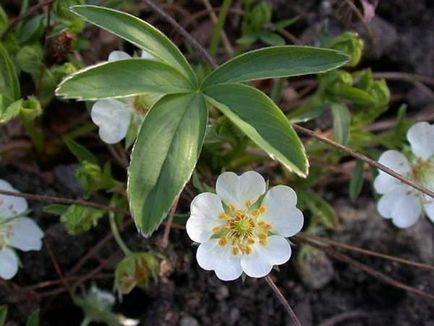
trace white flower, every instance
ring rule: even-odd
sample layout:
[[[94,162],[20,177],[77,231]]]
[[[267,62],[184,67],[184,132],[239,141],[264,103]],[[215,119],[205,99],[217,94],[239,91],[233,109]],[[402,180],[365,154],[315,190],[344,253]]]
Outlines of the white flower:
[[[379,201],[377,207],[381,216],[388,219],[392,219],[393,224],[400,228],[406,228],[414,225],[417,221],[423,209],[430,220],[434,223],[434,199],[401,182],[395,178],[381,171],[374,182],[374,186],[377,192],[383,195]],[[434,191],[434,124],[429,124],[426,122],[420,122],[412,126],[407,133],[407,138],[410,144],[414,159],[410,161],[401,153],[395,150],[389,150],[383,153],[379,158],[379,162],[400,174]]]
[[[21,217],[28,209],[27,201],[23,198],[3,195],[0,194],[0,277],[4,279],[11,279],[17,273],[19,262],[13,247],[23,251],[40,250],[42,246],[42,241],[43,233],[34,221],[27,217]],[[5,181],[0,179],[0,189],[8,191],[18,191]]]
[[[92,107],[91,114],[91,119],[99,128],[99,136],[105,143],[112,144],[116,143],[124,139],[128,131],[133,115],[135,111],[134,106],[134,97],[130,97],[122,100],[113,99],[101,100],[96,101]],[[114,61],[123,60],[131,58],[130,55],[122,51],[112,51],[109,56],[108,61]],[[154,60],[156,58],[153,55],[143,50],[142,52],[141,58]],[[151,102],[157,100],[151,96],[150,99]]]
[[[296,208],[297,196],[292,188],[285,186],[275,186],[266,193],[266,183],[262,176],[256,172],[250,171],[239,176],[232,172],[225,172],[218,177],[216,185],[216,194],[206,192],[195,197],[191,204],[191,213],[186,226],[189,237],[194,241],[200,243],[196,256],[199,265],[206,270],[214,270],[219,279],[227,281],[237,279],[243,272],[249,276],[257,278],[266,276],[270,272],[274,265],[280,265],[288,261],[291,255],[291,248],[286,238],[292,236],[300,231],[303,225],[303,213]]]

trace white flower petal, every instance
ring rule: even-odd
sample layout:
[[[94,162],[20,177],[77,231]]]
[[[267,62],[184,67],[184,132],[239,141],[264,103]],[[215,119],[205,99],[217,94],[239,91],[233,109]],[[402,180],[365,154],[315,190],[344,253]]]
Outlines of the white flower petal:
[[[301,230],[303,226],[304,218],[302,212],[296,208],[297,197],[295,192],[291,187],[280,185],[270,189],[265,196],[262,204],[266,209],[265,213],[259,218],[272,224],[271,232],[287,237],[293,236]]]
[[[427,159],[434,155],[434,124],[430,124],[426,122],[420,122],[415,124],[408,130],[407,134],[407,138],[411,146],[412,152],[417,156],[423,159]]]
[[[405,185],[397,179],[382,171],[379,171],[379,175],[375,178],[374,183],[374,187],[377,193],[382,194],[384,194],[394,190],[395,189],[399,187],[405,187]]]
[[[99,126],[99,134],[101,139],[108,144],[113,144],[118,142],[125,137],[129,127],[131,119],[131,113],[125,104],[117,100],[99,100],[94,103],[91,112],[92,121]]]
[[[113,51],[109,54],[108,61],[115,61],[127,59],[130,59],[131,57],[130,55],[123,51]]]
[[[266,256],[260,253],[255,246],[251,254],[247,255],[243,255],[241,259],[241,266],[244,273],[251,277],[258,278],[263,277],[267,275],[271,272],[273,266],[268,260]]]
[[[0,193],[0,220],[12,217],[22,213],[28,210],[28,206],[27,201],[23,198],[19,197],[2,195]],[[2,190],[15,192],[19,192],[18,190],[11,186],[11,184],[4,180],[0,180],[0,189]]]
[[[408,228],[416,223],[421,213],[421,205],[420,200],[417,195],[409,194],[407,193],[397,198],[397,202],[394,204],[392,212],[392,221],[394,225],[400,228]]]
[[[146,59],[156,59],[155,56],[148,52],[144,50],[142,50],[141,57],[141,58]]]
[[[14,247],[23,251],[36,250],[40,250],[42,246],[41,238],[43,237],[43,232],[35,222],[31,219],[26,217],[17,218],[8,223],[8,226],[11,226],[13,231],[11,232],[11,236],[6,238],[6,243],[10,246]]]
[[[225,221],[218,218],[219,214],[224,212],[221,202],[221,200],[217,195],[210,193],[201,193],[192,200],[191,207],[191,214],[186,224],[187,233],[192,240],[200,243],[209,240],[213,233],[212,231],[213,227],[223,225]]]
[[[410,172],[411,167],[410,166],[408,159],[401,153],[395,150],[388,150],[381,155],[378,161],[380,163],[400,174],[404,175]]]
[[[18,259],[16,255],[11,249],[5,248],[1,250],[0,251],[0,277],[4,279],[8,280],[15,276],[18,270]]]
[[[276,235],[272,235],[267,238],[267,246],[257,245],[256,244],[256,248],[259,248],[261,254],[265,256],[270,264],[275,265],[280,265],[286,263],[290,259],[291,255],[291,248],[288,241],[284,237]]]
[[[274,265],[280,265],[286,263],[289,259],[291,255],[291,249],[287,240],[280,236],[271,236],[267,238],[268,243],[264,246],[258,243],[254,244],[252,248],[252,253],[248,255],[243,255],[241,259],[241,265],[243,270],[248,276],[258,278],[263,277],[270,273],[271,270]]]
[[[222,199],[224,203],[228,205],[232,204],[241,209],[245,208],[246,202],[249,201],[252,203],[256,202],[261,195],[265,193],[266,187],[265,181],[259,173],[252,171],[243,173],[240,177],[232,172],[223,172],[218,178],[216,184],[216,191],[218,196]]]
[[[240,262],[240,256],[235,256],[231,254],[231,247],[227,245],[227,246],[222,247],[218,245],[218,240],[214,239],[213,239],[201,244],[198,249],[196,254],[196,258],[200,267],[206,270],[214,270],[218,278],[224,281],[228,281],[237,279],[242,273]]]
[[[423,208],[424,206],[424,210],[428,218],[434,223],[434,199],[425,195],[424,203]]]
[[[377,209],[380,215],[385,218],[388,219],[392,218],[392,212],[396,203],[398,198],[402,195],[400,191],[393,191],[387,193],[380,198],[377,205]]]

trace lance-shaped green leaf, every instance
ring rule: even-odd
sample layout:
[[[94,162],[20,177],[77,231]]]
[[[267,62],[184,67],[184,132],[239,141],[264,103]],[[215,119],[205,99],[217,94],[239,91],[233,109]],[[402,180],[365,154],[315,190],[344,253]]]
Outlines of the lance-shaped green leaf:
[[[274,102],[263,93],[256,89],[242,84],[221,84],[208,87],[204,91],[207,96],[207,100],[224,114],[249,137],[253,141],[273,158],[279,161],[290,170],[301,176],[306,176],[308,172],[308,163],[303,145],[287,119]]]
[[[204,86],[208,86],[214,84],[240,82],[262,79],[296,76],[310,74],[322,73],[336,68],[341,66],[347,62],[350,58],[345,54],[335,50],[302,46],[279,46],[264,48],[248,52],[238,56],[230,60],[215,70],[208,76],[204,82]]]
[[[336,141],[341,144],[346,145],[348,142],[350,134],[351,117],[351,113],[345,105],[338,103],[334,103],[331,105],[331,109],[333,117],[333,130]]]
[[[192,83],[174,68],[164,63],[147,59],[134,58],[130,59],[101,63],[81,70],[65,79],[56,90],[56,94],[65,98],[72,98],[80,100],[93,100],[111,98],[117,98],[133,96],[147,93],[168,94],[183,93],[190,92],[193,88]]]
[[[203,95],[195,93],[190,94],[168,95],[155,104],[146,117],[142,125],[136,142],[133,148],[129,170],[128,187],[128,193],[131,211],[137,226],[145,235],[151,234],[160,224],[167,214],[171,206],[189,179],[197,162],[204,138],[207,122],[207,110]]]
[[[0,93],[3,97],[3,106],[6,107],[12,103],[20,98],[20,87],[17,74],[14,65],[11,60],[7,51],[0,42]]]
[[[192,81],[196,81],[195,75],[190,65],[180,51],[166,36],[153,26],[142,20],[129,14],[119,11],[113,9],[89,5],[80,5],[71,7],[72,11],[82,17],[87,21],[112,33],[122,38],[153,55],[156,58],[174,67],[182,73]]]

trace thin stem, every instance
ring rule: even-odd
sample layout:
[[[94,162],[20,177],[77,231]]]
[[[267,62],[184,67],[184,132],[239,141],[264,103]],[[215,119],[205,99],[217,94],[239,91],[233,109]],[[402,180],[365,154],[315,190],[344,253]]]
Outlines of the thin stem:
[[[195,38],[194,38],[179,24],[169,15],[163,11],[160,7],[151,0],[142,0],[155,11],[163,18],[168,22],[185,38],[198,50],[198,52],[202,59],[213,67],[216,67],[217,65],[214,60],[203,47],[203,46],[198,43]]]
[[[291,318],[293,322],[293,324],[297,326],[301,326],[301,324],[295,313],[283,295],[269,275],[267,275],[266,277],[265,275],[265,280],[269,286],[272,290],[276,297],[279,301],[284,307],[286,311]]]
[[[394,80],[400,80],[407,81],[415,83],[415,82],[419,82],[432,86],[434,86],[434,78],[427,76],[416,74],[401,72],[377,72],[373,73],[374,78],[380,79],[385,78],[383,79]]]
[[[114,215],[115,214],[109,214],[109,220],[112,233],[115,240],[118,245],[126,257],[127,256],[132,253],[131,252],[131,251],[121,237],[120,234]]]
[[[126,211],[124,210],[88,201],[71,199],[62,197],[58,197],[45,195],[41,195],[26,193],[2,190],[0,188],[0,194],[3,195],[18,197],[24,198],[31,201],[37,201],[51,203],[70,204],[74,204],[79,205],[116,212],[121,213],[126,213]]]
[[[434,271],[434,266],[432,265],[416,262],[401,258],[376,252],[361,248],[342,243],[329,239],[312,235],[300,234],[296,236],[300,238],[311,239],[317,241],[322,242],[329,245],[345,249],[351,251],[366,255],[380,258],[398,263],[415,267],[422,269],[426,269],[429,270]]]
[[[295,124],[293,126],[295,130],[304,134],[310,136],[330,145],[356,158],[365,162],[371,166],[375,167],[392,176],[404,183],[412,187],[433,198],[434,198],[434,192],[421,185],[416,183],[401,175],[397,173],[391,169],[376,161],[362,154],[355,151],[350,148],[333,141],[325,137],[323,137],[310,130]]]
[[[175,201],[169,213],[168,219],[165,226],[163,236],[160,243],[161,248],[163,249],[167,248],[169,242],[169,238],[170,232],[173,222],[174,215],[175,215],[179,200],[180,197],[178,196]]]
[[[233,0],[224,0],[221,9],[219,13],[218,20],[217,18],[209,1],[210,0],[203,0],[204,3],[209,12],[212,19],[216,25],[215,26],[212,36],[209,51],[210,56],[214,58],[217,53],[217,51],[220,38],[221,36],[226,52],[231,56],[233,56],[234,52],[228,40],[223,28],[230,8]]]

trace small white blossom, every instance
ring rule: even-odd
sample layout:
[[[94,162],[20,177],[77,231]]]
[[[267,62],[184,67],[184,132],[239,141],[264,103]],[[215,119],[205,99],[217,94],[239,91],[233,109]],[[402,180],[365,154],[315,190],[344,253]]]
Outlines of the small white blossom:
[[[43,233],[36,223],[31,219],[27,217],[21,217],[28,209],[27,201],[23,198],[3,195],[0,194],[0,277],[4,279],[10,279],[18,272],[19,261],[14,249],[15,248],[23,251],[40,250],[42,246],[42,241]],[[18,191],[5,181],[0,179],[0,189],[8,191]]]
[[[304,219],[302,212],[296,208],[297,196],[292,188],[285,186],[275,186],[266,192],[266,183],[262,176],[254,171],[250,171],[239,176],[232,172],[225,172],[218,177],[216,185],[216,194],[207,192],[200,194],[194,198],[191,204],[191,214],[186,225],[187,233],[192,240],[200,244],[196,256],[199,265],[206,270],[213,270],[219,279],[227,281],[237,279],[243,272],[249,276],[257,278],[263,277],[270,273],[274,265],[281,265],[288,261],[291,255],[291,248],[286,238],[294,235],[302,229]]]
[[[434,199],[401,182],[395,178],[381,171],[374,182],[374,187],[379,194],[383,195],[379,201],[377,207],[380,215],[387,219],[391,219],[394,225],[400,228],[406,228],[415,225],[423,209],[429,219],[434,223]],[[379,162],[398,173],[431,190],[434,191],[434,124],[430,124],[426,122],[420,122],[412,126],[407,132],[407,136],[414,158],[410,161],[401,153],[395,150],[389,150],[383,153],[379,158]]]
[[[91,114],[91,119],[99,128],[99,136],[105,143],[112,144],[116,143],[125,138],[131,123],[131,121],[135,111],[134,106],[134,97],[130,97],[122,100],[112,99],[100,100],[96,101],[92,107]],[[115,61],[128,59],[132,57],[124,51],[113,51],[109,54],[108,61]],[[142,51],[141,57],[145,59],[156,59],[153,55],[145,51]],[[150,97],[151,101],[158,99]]]

